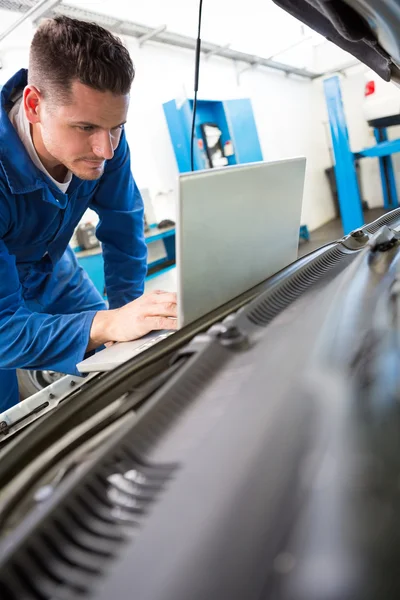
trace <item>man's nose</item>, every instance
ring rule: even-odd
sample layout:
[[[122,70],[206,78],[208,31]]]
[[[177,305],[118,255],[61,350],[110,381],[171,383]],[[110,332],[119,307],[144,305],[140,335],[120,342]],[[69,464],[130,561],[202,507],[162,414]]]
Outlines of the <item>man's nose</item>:
[[[92,147],[93,152],[100,158],[104,158],[105,160],[109,160],[113,158],[114,154],[114,150],[112,137],[110,132],[104,131],[98,133],[96,137],[95,142]]]

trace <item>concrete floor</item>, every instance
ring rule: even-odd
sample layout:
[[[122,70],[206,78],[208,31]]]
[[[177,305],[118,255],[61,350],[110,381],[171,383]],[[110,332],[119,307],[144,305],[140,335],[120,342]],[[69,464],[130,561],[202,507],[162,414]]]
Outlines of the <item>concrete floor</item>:
[[[299,247],[299,257],[303,256],[330,242],[337,240],[344,236],[342,225],[340,219],[335,219],[310,233],[310,241],[308,242],[301,240]],[[365,223],[367,224],[375,220],[387,212],[382,208],[374,208],[364,212]]]

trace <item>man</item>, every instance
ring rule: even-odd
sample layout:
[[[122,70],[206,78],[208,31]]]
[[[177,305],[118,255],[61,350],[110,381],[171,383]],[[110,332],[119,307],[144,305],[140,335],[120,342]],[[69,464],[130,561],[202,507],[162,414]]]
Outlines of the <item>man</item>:
[[[101,27],[60,16],[45,22],[36,31],[30,49],[29,70],[20,70],[1,90],[0,127],[0,412],[18,402],[17,368],[53,370],[77,375],[76,365],[86,353],[110,341],[128,341],[142,336],[152,330],[176,327],[176,295],[160,292],[143,296],[147,254],[144,238],[144,215],[142,199],[131,174],[129,150],[123,129],[127,117],[130,89],[134,76],[134,69],[127,50],[120,41]],[[102,243],[109,310],[85,273],[79,266],[68,243],[78,222],[88,206],[99,214],[97,234]]]

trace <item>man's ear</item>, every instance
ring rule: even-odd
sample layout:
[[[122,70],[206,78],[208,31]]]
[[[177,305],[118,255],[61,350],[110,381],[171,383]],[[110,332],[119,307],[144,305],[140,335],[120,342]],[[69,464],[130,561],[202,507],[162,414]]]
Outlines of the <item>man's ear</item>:
[[[29,85],[25,87],[23,95],[23,100],[25,113],[28,120],[32,124],[40,122],[40,105],[42,98],[40,91],[33,85]]]

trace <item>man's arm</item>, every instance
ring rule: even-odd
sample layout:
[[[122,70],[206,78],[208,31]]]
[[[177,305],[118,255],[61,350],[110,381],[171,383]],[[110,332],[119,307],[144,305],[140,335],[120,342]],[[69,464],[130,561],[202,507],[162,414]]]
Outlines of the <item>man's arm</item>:
[[[118,308],[141,296],[144,289],[144,281],[147,271],[147,248],[144,237],[144,212],[142,199],[131,173],[129,148],[123,131],[121,139],[112,160],[107,163],[105,170],[90,206],[99,216],[99,223],[97,229],[97,236],[103,245],[103,252],[107,295],[110,308]]]
[[[76,314],[60,315],[51,315],[32,312],[25,305],[14,256],[9,254],[4,241],[0,240],[0,369],[18,368],[33,369],[47,369],[69,374],[80,375],[75,365],[82,361],[86,353],[109,341],[127,341],[138,338],[155,329],[176,329],[176,294],[157,292],[143,296],[120,309],[96,311],[87,311]]]
[[[9,254],[4,241],[0,238],[0,369],[17,368],[40,369],[48,369],[65,373],[80,374],[76,369],[76,364],[82,360],[86,352],[92,326],[96,311],[89,311],[78,314],[60,315],[39,314],[31,311],[26,307],[23,297],[17,269],[15,257]]]

